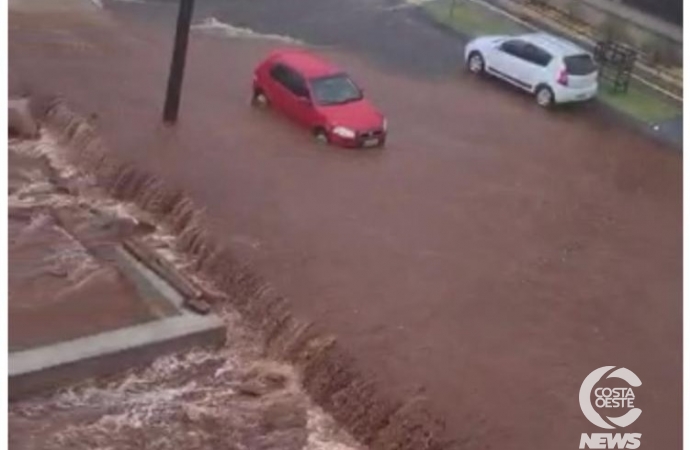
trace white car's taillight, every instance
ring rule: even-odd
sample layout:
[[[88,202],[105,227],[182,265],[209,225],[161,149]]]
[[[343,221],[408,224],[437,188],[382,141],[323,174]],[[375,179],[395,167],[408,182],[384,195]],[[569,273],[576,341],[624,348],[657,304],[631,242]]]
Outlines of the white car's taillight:
[[[568,86],[568,74],[566,69],[562,68],[559,72],[558,74],[557,81],[558,83],[564,86]]]

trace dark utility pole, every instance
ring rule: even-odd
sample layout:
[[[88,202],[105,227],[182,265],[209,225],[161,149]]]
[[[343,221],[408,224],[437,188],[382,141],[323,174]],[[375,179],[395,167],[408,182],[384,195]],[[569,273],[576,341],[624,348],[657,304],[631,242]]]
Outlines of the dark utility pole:
[[[193,12],[194,0],[180,0],[179,12],[172,59],[167,88],[164,110],[163,119],[165,123],[172,124],[176,122],[178,114],[179,108],[187,47],[190,28]]]

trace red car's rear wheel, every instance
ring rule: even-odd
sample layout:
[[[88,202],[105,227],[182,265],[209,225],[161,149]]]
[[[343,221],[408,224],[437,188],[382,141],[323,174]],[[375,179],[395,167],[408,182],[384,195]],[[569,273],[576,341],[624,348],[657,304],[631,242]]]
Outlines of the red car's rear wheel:
[[[251,102],[253,106],[260,107],[269,107],[270,103],[269,99],[261,88],[254,88],[252,93],[252,97]]]

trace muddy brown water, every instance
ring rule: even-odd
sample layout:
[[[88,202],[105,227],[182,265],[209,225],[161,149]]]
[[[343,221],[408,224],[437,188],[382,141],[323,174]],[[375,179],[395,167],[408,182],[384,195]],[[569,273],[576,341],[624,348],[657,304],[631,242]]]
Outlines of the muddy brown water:
[[[9,408],[9,446],[14,449],[83,449],[104,448],[133,449],[205,448],[305,450],[355,450],[362,447],[306,396],[295,368],[268,356],[261,337],[247,326],[230,304],[218,303],[213,310],[226,324],[228,345],[160,357],[145,368],[122,367],[122,372],[12,401]],[[154,226],[156,218],[128,202],[115,199],[95,183],[99,179],[69,158],[70,153],[44,125],[40,140],[14,141],[9,143],[10,207],[10,260],[9,295],[10,351],[17,351],[133,325],[136,321],[155,320],[144,299],[114,265],[109,250],[123,239],[135,236],[181,271],[187,273],[194,262],[174,248],[176,241],[196,232],[193,220],[179,236],[163,223]],[[149,176],[146,185],[155,190],[153,196],[129,188],[140,186],[125,165],[109,185],[118,196],[133,196],[150,207],[164,193]],[[210,281],[198,278],[193,271],[188,274],[206,292],[218,292]],[[187,221],[183,200],[173,215],[183,222]],[[83,128],[70,133],[75,144],[81,139]]]
[[[634,426],[646,447],[679,448],[681,437],[681,158],[583,108],[548,115],[523,96],[465,76],[434,81],[404,78],[349,54],[320,50],[347,67],[388,115],[392,134],[386,150],[378,152],[343,151],[314,145],[306,133],[273,114],[247,108],[251,69],[275,43],[269,41],[231,40],[194,34],[190,48],[181,121],[173,130],[158,125],[169,47],[166,35],[125,23],[113,34],[99,27],[70,28],[71,38],[90,47],[44,45],[59,22],[28,31],[29,18],[10,17],[10,89],[32,86],[66,95],[79,111],[98,113],[95,123],[112,151],[185,191],[206,212],[208,233],[290,299],[293,311],[336,335],[359,368],[384,381],[388,390],[403,398],[426,395],[453,435],[468,448],[571,448],[578,445],[580,433],[598,431],[582,416],[576,395],[586,374],[603,365],[627,366],[643,380],[636,403],[644,412]]]

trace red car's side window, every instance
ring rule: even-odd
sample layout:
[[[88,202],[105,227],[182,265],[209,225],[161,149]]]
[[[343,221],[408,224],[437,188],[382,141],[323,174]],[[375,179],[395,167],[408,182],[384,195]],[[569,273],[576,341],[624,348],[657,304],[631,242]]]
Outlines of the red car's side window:
[[[285,85],[287,70],[286,66],[280,63],[275,63],[270,69],[269,73],[272,78],[279,83]]]
[[[296,96],[301,97],[309,97],[309,92],[305,80],[298,72],[282,63],[277,63],[270,69],[270,74],[272,78],[282,85]]]

